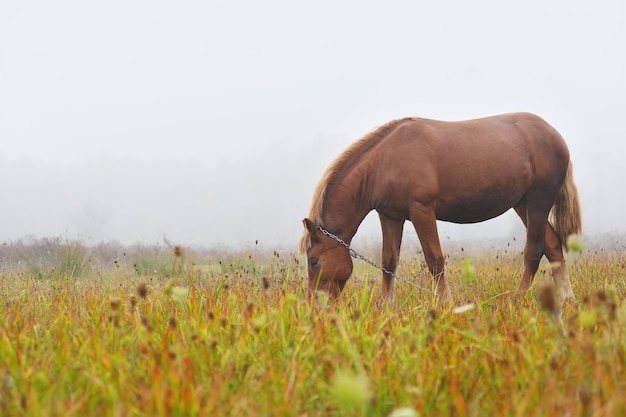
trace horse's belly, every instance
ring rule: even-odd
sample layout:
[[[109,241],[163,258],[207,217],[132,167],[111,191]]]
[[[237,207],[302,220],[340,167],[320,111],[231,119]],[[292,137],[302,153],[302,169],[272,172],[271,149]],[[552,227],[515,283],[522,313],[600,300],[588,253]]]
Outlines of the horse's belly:
[[[473,223],[480,222],[491,219],[500,215],[507,211],[518,203],[523,196],[527,189],[527,182],[522,176],[511,181],[498,183],[469,193],[467,189],[460,189],[456,190],[452,189],[440,197],[435,204],[436,215],[439,220],[447,221],[457,223]]]
[[[476,223],[488,220],[496,217],[504,213],[514,206],[515,202],[510,204],[486,207],[481,207],[474,205],[460,206],[437,211],[437,219],[444,221],[463,224],[468,223]]]
[[[439,177],[439,186],[435,200],[435,211],[438,219],[458,223],[474,223],[484,221],[499,216],[517,204],[529,188],[533,181],[532,167],[527,158],[518,156],[514,158],[504,158],[492,157],[477,161],[464,167],[460,166],[454,170],[449,170]]]

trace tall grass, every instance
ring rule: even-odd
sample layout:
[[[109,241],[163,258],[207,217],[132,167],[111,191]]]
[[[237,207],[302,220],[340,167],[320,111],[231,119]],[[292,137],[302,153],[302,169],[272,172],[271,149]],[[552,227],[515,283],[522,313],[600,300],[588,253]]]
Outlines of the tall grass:
[[[30,275],[36,278],[41,279],[51,276],[64,277],[77,277],[85,275],[88,270],[87,248],[80,241],[60,238],[45,238],[27,243],[19,242],[14,246],[14,251],[18,255],[14,258],[25,265]]]
[[[536,299],[539,289],[549,283],[549,264],[544,266],[527,298],[517,303],[508,292],[516,287],[521,272],[520,259],[491,254],[475,256],[465,254],[449,259],[449,272],[456,302],[475,306],[459,314],[440,308],[430,294],[398,282],[396,302],[389,307],[379,299],[379,273],[359,263],[340,300],[334,304],[322,295],[307,299],[302,268],[296,257],[275,253],[268,257],[252,252],[229,259],[196,259],[168,273],[136,273],[133,261],[120,260],[107,271],[70,280],[52,280],[9,267],[0,274],[0,409],[5,415],[124,416],[158,415],[335,416],[385,416],[402,407],[421,415],[592,416],[617,416],[626,414],[626,284],[624,280],[626,257],[623,252],[607,251],[570,257],[570,275],[579,302],[567,304],[561,321],[554,321]],[[427,287],[431,281],[420,262],[407,260],[400,272]],[[470,258],[474,273],[463,277],[464,257]],[[161,253],[152,263],[168,257],[177,258],[173,253]]]

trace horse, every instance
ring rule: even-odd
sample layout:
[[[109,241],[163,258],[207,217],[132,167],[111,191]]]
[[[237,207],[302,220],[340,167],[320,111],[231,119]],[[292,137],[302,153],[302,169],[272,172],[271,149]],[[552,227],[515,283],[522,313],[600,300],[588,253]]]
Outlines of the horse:
[[[456,223],[475,223],[494,218],[513,208],[526,227],[526,241],[523,254],[524,268],[517,291],[518,297],[523,298],[531,285],[541,259],[545,255],[552,265],[552,274],[557,296],[561,304],[574,295],[566,269],[563,250],[567,251],[566,240],[569,235],[581,233],[581,211],[568,148],[562,136],[541,117],[528,113],[512,113],[470,120],[450,122],[418,118],[404,118],[391,121],[376,129],[348,147],[327,169],[314,192],[309,216],[303,220],[304,230],[300,243],[300,252],[306,254],[309,294],[325,290],[333,300],[338,298],[352,272],[353,266],[349,245],[359,226],[370,211],[377,210],[382,230],[382,296],[389,302],[393,301],[396,269],[398,265],[404,223],[410,220],[417,233],[427,266],[435,281],[438,298],[451,306],[453,301],[437,229],[437,220]]]

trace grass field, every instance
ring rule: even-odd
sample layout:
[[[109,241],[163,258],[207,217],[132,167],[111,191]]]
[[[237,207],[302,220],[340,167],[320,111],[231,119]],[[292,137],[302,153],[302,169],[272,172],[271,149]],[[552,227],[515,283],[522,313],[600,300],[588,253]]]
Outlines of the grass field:
[[[256,248],[241,252],[195,255],[174,247],[121,253],[114,248],[86,248],[77,243],[48,241],[48,251],[30,245],[2,258],[0,281],[0,415],[11,416],[192,416],[626,416],[626,251],[622,248],[591,248],[579,255],[568,254],[569,272],[579,302],[566,304],[561,322],[551,320],[549,302],[536,302],[538,293],[549,294],[549,265],[544,263],[527,298],[516,304],[511,296],[521,273],[521,255],[500,250],[470,254],[462,250],[448,258],[448,271],[456,302],[469,307],[447,311],[435,305],[432,295],[398,282],[395,304],[388,306],[379,301],[379,272],[359,262],[339,302],[330,304],[322,295],[307,301],[300,258],[288,253],[261,254]],[[405,257],[399,273],[425,286],[431,285],[421,257]]]

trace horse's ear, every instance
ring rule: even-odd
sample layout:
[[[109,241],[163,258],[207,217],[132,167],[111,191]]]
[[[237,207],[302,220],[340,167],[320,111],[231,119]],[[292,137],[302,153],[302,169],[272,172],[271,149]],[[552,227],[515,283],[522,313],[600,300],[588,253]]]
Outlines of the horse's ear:
[[[319,241],[319,234],[318,236],[319,231],[315,225],[310,219],[306,218],[303,221],[304,226],[308,231],[310,235],[311,242],[315,242]]]

